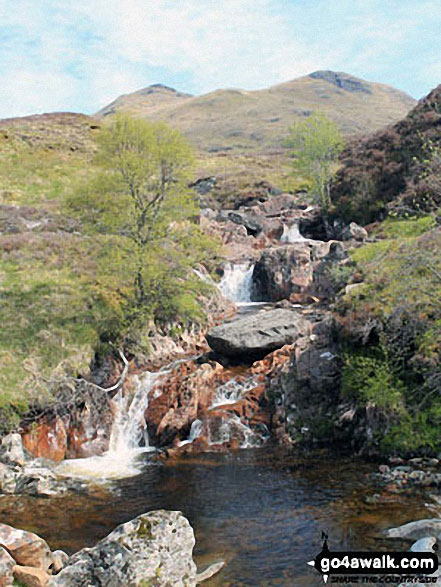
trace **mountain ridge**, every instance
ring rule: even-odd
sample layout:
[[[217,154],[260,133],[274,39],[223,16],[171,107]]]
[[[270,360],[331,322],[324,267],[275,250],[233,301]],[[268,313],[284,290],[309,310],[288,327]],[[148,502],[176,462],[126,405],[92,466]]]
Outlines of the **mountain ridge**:
[[[417,102],[406,93],[387,85],[366,81],[346,73],[327,70],[319,70],[307,75],[260,90],[245,90],[238,88],[218,89],[199,96],[193,96],[161,84],[154,84],[132,93],[121,95],[95,114],[100,118],[107,117],[119,112],[127,112],[137,117],[165,121],[181,130],[194,145],[204,150],[213,151],[229,149],[245,149],[280,148],[283,144],[287,129],[296,117],[308,115],[318,109],[335,121],[345,135],[369,133],[396,122],[405,116]]]

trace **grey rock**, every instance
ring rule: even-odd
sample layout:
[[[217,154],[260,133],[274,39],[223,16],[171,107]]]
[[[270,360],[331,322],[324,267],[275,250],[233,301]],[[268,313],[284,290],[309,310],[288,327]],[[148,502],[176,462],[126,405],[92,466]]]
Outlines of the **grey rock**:
[[[413,552],[435,552],[433,551],[433,547],[437,542],[437,538],[435,537],[426,537],[428,538],[423,538],[415,542],[412,546],[410,550]]]
[[[26,458],[20,434],[16,433],[10,433],[2,439],[0,451],[0,455],[2,460],[7,463],[13,464],[24,465],[26,461]]]
[[[224,567],[225,563],[224,561],[220,562],[211,564],[208,568],[201,572],[196,575],[196,583],[198,584],[210,578],[216,574]]]
[[[213,351],[225,356],[248,355],[252,356],[271,352],[287,344],[290,344],[308,331],[308,323],[301,315],[294,311],[283,309],[276,309],[270,311],[249,316],[215,327],[206,334],[207,341]]]
[[[409,538],[417,540],[430,537],[434,535],[438,535],[441,531],[441,519],[435,518],[433,519],[425,519],[405,524],[396,528],[389,529],[387,532],[387,536],[391,538]]]
[[[144,582],[150,585],[161,586],[190,587],[197,584],[197,569],[192,557],[192,553],[195,543],[194,533],[187,519],[179,512],[169,512],[161,510],[140,515],[133,520],[119,526],[93,548],[86,548],[73,555],[69,560],[69,564],[57,575],[50,580],[49,587],[88,587],[92,585],[96,587],[134,587]]]
[[[362,242],[368,238],[368,234],[365,229],[354,222],[353,222],[343,229],[341,236],[342,240],[351,240],[353,239],[357,241]]]

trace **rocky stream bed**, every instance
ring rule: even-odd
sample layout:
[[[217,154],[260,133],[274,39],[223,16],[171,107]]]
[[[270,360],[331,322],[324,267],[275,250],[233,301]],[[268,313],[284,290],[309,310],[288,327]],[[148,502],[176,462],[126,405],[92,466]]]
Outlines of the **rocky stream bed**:
[[[204,580],[213,585],[320,585],[323,580],[305,564],[320,551],[321,531],[327,531],[334,549],[407,549],[419,538],[430,538],[431,547],[441,531],[439,521],[420,522],[418,529],[392,530],[406,523],[437,517],[440,509],[441,468],[437,460],[408,463],[371,464],[354,455],[376,424],[372,414],[350,405],[338,394],[342,363],[339,353],[339,324],[331,309],[335,288],[330,269],[349,263],[348,250],[367,239],[366,231],[354,224],[334,228],[336,239],[328,240],[318,211],[286,193],[261,201],[251,201],[236,210],[203,210],[200,221],[206,232],[221,236],[226,249],[226,260],[220,268],[209,332],[194,329],[173,340],[164,335],[152,341],[152,353],[147,365],[128,361],[128,374],[97,422],[90,405],[81,406],[75,418],[47,415],[2,441],[0,472],[0,521],[44,537],[45,541],[0,525],[1,564],[4,570],[0,585],[11,585],[13,575],[26,585],[194,585]],[[38,543],[44,558],[30,559],[14,555],[11,541],[15,531],[28,545]],[[331,429],[332,445],[319,442],[323,428]],[[113,377],[118,379],[125,366],[113,363]],[[201,279],[215,283],[202,266],[197,272]],[[195,560],[203,574],[198,573],[192,554],[194,543],[193,526],[196,536]]]

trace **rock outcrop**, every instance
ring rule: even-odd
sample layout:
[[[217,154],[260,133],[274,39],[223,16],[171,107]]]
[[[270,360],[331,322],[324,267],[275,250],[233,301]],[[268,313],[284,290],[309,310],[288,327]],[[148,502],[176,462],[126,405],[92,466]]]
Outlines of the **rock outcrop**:
[[[294,341],[308,331],[308,323],[299,313],[291,310],[277,309],[245,317],[217,327],[209,331],[206,336],[208,343],[214,352],[227,357],[256,357],[264,355]]]

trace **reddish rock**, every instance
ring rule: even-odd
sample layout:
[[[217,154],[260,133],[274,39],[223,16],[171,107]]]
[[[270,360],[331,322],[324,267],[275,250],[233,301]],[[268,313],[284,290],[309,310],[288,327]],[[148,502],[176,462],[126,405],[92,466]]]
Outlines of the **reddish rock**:
[[[25,449],[35,457],[42,457],[56,461],[60,461],[65,458],[67,446],[67,433],[65,425],[61,418],[56,417],[50,421],[46,421],[38,424],[22,435],[23,445]]]
[[[50,578],[50,575],[41,569],[33,567],[22,566],[16,565],[14,568],[14,577],[22,584],[28,587],[46,587]]]
[[[18,565],[28,566],[40,568],[46,571],[53,562],[51,552],[46,542],[34,533],[16,529],[5,524],[0,524],[0,546],[7,550]]]

